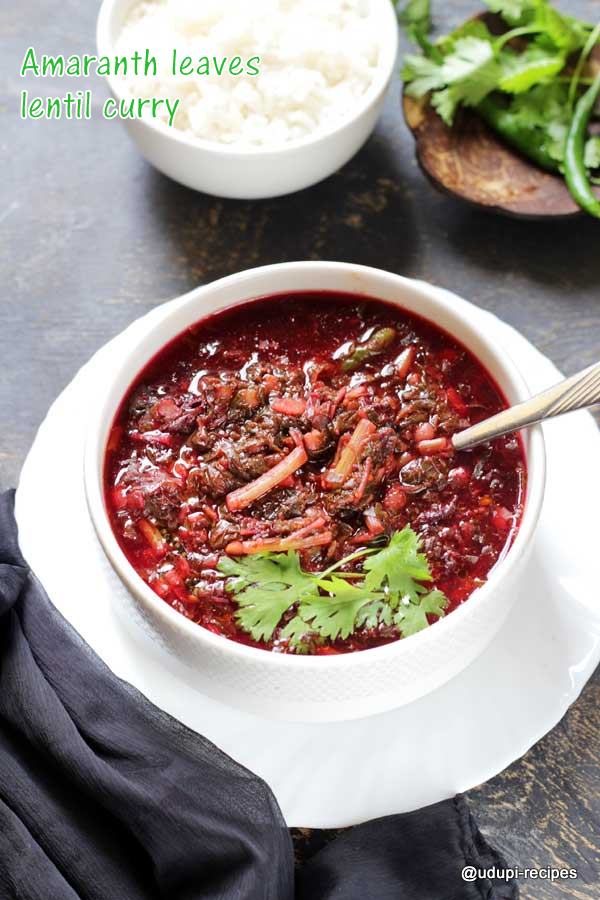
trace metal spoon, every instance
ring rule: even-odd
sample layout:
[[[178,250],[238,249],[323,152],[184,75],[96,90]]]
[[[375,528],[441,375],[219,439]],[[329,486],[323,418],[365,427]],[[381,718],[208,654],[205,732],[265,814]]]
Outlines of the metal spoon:
[[[453,447],[457,450],[465,450],[484,442],[552,417],[600,403],[600,361],[525,401],[493,416],[452,436]]]

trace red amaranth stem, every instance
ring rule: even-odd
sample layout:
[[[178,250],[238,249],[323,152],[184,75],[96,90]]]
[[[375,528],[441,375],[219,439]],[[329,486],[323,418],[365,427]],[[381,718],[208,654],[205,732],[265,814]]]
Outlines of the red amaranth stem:
[[[320,534],[316,534],[304,537],[300,537],[296,534],[281,538],[268,538],[244,541],[232,541],[225,547],[225,551],[229,556],[246,555],[263,552],[284,552],[290,550],[300,550],[329,544],[333,538],[332,532],[328,531]]]
[[[309,459],[304,447],[298,446],[271,469],[253,481],[233,491],[226,496],[226,503],[230,512],[241,510],[269,492],[291,475]]]
[[[346,445],[342,449],[337,462],[334,467],[326,472],[324,478],[324,485],[329,488],[339,487],[347,480],[351,473],[353,467],[357,460],[364,441],[376,431],[376,426],[369,419],[365,418],[360,420]]]
[[[303,415],[306,409],[306,401],[299,398],[295,398],[275,397],[270,401],[270,405],[273,411],[289,416],[296,417]]]

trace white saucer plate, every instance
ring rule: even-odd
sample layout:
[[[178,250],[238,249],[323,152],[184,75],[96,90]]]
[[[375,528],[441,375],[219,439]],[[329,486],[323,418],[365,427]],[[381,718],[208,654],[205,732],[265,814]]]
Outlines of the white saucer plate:
[[[17,513],[22,551],[58,609],[117,675],[136,687],[155,704],[215,743],[218,747],[265,779],[274,791],[289,826],[338,827],[423,806],[471,788],[500,772],[555,726],[579,694],[600,660],[600,567],[597,517],[600,506],[600,433],[589,413],[576,413],[545,425],[548,462],[547,494],[531,558],[512,614],[483,655],[445,686],[410,705],[369,719],[325,724],[284,723],[244,713],[205,697],[194,684],[194,675],[148,635],[134,602],[104,557],[89,517],[84,491],[82,465],[87,422],[102,392],[105,374],[149,325],[166,313],[168,303],[140,319],[99,351],[53,404],[25,462],[17,494]],[[453,296],[491,330],[522,371],[532,391],[538,391],[561,378],[557,369],[517,332],[493,316]]]

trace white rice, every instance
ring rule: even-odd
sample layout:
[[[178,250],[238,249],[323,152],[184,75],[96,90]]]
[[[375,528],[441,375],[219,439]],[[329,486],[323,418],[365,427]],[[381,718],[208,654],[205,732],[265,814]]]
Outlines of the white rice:
[[[381,48],[381,17],[374,14],[370,0],[144,0],[133,7],[113,49],[118,56],[149,49],[159,62],[158,75],[119,77],[119,89],[126,97],[180,99],[172,127],[194,137],[236,146],[278,146],[328,129],[346,118],[367,91],[379,67]],[[197,66],[200,57],[241,57],[243,65],[250,57],[260,56],[260,75],[171,75],[171,55],[175,47],[179,58],[189,55]],[[168,115],[165,109],[160,113],[167,123]]]

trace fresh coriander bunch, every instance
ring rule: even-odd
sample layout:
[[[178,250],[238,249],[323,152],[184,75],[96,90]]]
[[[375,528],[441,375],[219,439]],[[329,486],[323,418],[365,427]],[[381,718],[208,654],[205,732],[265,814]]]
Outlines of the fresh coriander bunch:
[[[600,175],[600,136],[594,133],[598,97],[600,93],[600,71],[595,72],[589,58],[600,39],[600,28],[561,13],[546,0],[484,0],[489,11],[496,14],[499,28],[492,28],[481,18],[469,20],[451,33],[436,40],[431,39],[430,0],[410,0],[398,13],[409,38],[421,48],[422,53],[406,55],[402,72],[407,94],[417,98],[429,96],[432,106],[448,125],[452,126],[459,106],[472,107],[508,143],[546,171],[562,173],[576,202],[590,214],[600,217],[600,205],[590,186]]]

